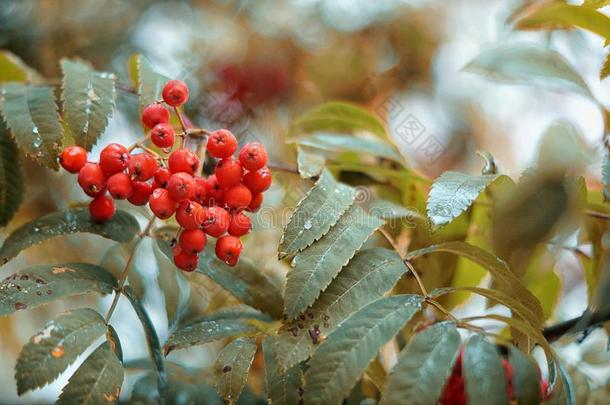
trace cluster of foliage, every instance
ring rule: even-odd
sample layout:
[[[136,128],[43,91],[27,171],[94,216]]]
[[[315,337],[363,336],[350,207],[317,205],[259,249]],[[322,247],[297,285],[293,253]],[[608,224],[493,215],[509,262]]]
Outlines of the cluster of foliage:
[[[116,294],[106,317],[89,308],[74,309],[48,322],[21,350],[15,372],[19,394],[42,387],[60,376],[78,357],[102,339],[71,376],[58,403],[117,403],[126,369],[143,367],[150,371],[138,381],[130,399],[134,402],[173,402],[186,397],[197,403],[248,403],[257,401],[246,381],[257,356],[264,359],[267,399],[272,403],[297,404],[381,402],[389,403],[522,404],[576,402],[570,378],[550,343],[570,331],[579,331],[609,319],[610,305],[604,292],[610,284],[609,258],[603,240],[609,221],[610,152],[603,153],[604,191],[588,190],[581,175],[591,153],[572,124],[556,122],[544,134],[537,163],[516,182],[499,172],[493,158],[487,153],[481,176],[448,171],[431,183],[408,165],[376,116],[352,104],[333,102],[319,106],[295,120],[290,129],[297,155],[297,167],[276,167],[315,183],[295,207],[278,246],[279,259],[291,263],[284,290],[245,257],[232,267],[215,257],[211,242],[200,252],[194,275],[204,275],[245,305],[214,308],[203,317],[192,316],[187,309],[175,311],[171,333],[163,347],[136,291],[125,283],[133,256],[131,252],[119,275],[102,265],[90,263],[54,263],[24,268],[0,283],[0,315],[4,316],[73,295],[87,293]],[[54,88],[10,53],[0,53],[0,111],[7,127],[0,130],[0,224],[7,225],[23,199],[23,176],[18,159],[20,155],[55,170],[62,145],[72,143],[89,151],[105,129],[114,108],[118,84],[115,75],[97,71],[84,62],[63,60],[62,113],[58,114]],[[153,238],[155,252],[171,260],[173,240],[180,227],[171,225],[141,227],[133,212],[119,209],[105,222],[94,221],[86,208],[73,208],[39,217],[13,231],[0,248],[0,260],[4,265],[28,247],[61,236],[84,231],[118,242],[118,250],[132,249],[145,237]],[[576,92],[597,102],[577,72],[556,51],[523,44],[490,48],[473,60],[465,69],[505,80]],[[594,254],[581,256],[589,292],[589,310],[574,323],[544,328],[560,293],[558,277],[547,263],[550,245],[562,249],[567,237],[578,229],[582,244],[591,243]],[[592,7],[553,3],[516,17],[519,28],[576,25],[610,38],[610,19]],[[109,321],[118,299],[125,295],[143,325],[152,361],[145,364],[124,364],[120,338]],[[134,56],[131,69],[133,85],[142,109],[159,99],[165,79],[142,56]],[[226,341],[211,370],[192,371],[163,358],[174,351],[214,341]],[[474,293],[510,310],[510,316],[488,314],[459,320],[450,311]],[[541,381],[539,367],[530,354],[537,346],[545,353],[548,382]],[[477,322],[483,318],[507,325],[500,333],[483,328]],[[390,371],[386,350],[401,351]],[[202,141],[198,130],[184,130],[186,138]],[[610,113],[600,105],[609,133]],[[480,286],[488,273],[492,284]],[[358,198],[364,188],[370,198]],[[459,330],[469,337],[463,343]]]

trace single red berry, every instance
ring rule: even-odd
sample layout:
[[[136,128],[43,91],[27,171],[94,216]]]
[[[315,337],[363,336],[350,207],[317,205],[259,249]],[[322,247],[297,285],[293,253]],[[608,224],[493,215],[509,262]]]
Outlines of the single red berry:
[[[99,163],[102,169],[108,176],[116,173],[123,172],[127,165],[130,159],[130,155],[127,149],[123,145],[116,143],[112,143],[108,145],[101,151]]]
[[[219,259],[225,263],[230,266],[235,266],[237,263],[243,247],[242,243],[239,238],[230,235],[226,235],[218,239],[216,243],[215,250],[216,255]]]
[[[206,204],[207,202],[206,196],[207,194],[206,190],[207,186],[207,182],[205,178],[198,176],[194,178],[195,184],[195,193],[193,199],[199,203],[202,204]]]
[[[188,200],[181,200],[176,211],[176,220],[180,226],[185,229],[190,230],[195,229],[200,227],[205,216],[204,209],[201,205],[196,202]]]
[[[190,272],[194,271],[197,267],[198,261],[198,256],[195,254],[191,254],[185,251],[181,250],[173,256],[174,262],[177,267],[185,271]]]
[[[157,124],[162,123],[166,124],[169,123],[170,115],[169,111],[162,105],[154,103],[149,105],[143,110],[142,115],[142,121],[144,125],[148,128],[154,128]]]
[[[152,141],[157,147],[162,148],[170,148],[173,146],[175,137],[175,132],[172,126],[167,123],[159,123],[152,128],[150,136]]]
[[[218,162],[215,168],[214,173],[216,176],[217,180],[221,187],[230,187],[239,184],[241,180],[243,174],[243,170],[239,162],[233,157],[228,157],[230,158],[223,159]]]
[[[242,182],[245,186],[249,188],[252,193],[258,193],[266,191],[271,185],[272,181],[272,177],[270,171],[266,166],[256,171],[251,171],[246,173],[243,178]]]
[[[251,222],[250,218],[243,213],[239,212],[234,214],[231,219],[228,230],[228,233],[233,236],[239,237],[244,235],[250,232],[251,228]]]
[[[176,210],[177,206],[177,202],[169,196],[169,192],[165,189],[161,188],[156,188],[152,193],[150,197],[149,204],[151,210],[158,218],[163,219],[167,219],[171,217]]]
[[[139,206],[145,205],[149,200],[151,194],[153,190],[153,185],[145,182],[139,182],[135,181],[132,182],[133,186],[133,191],[132,195],[128,199],[129,202],[134,205]]]
[[[236,150],[237,150],[238,144],[237,140],[233,134],[228,130],[224,129],[220,129],[211,133],[208,138],[207,145],[207,149],[209,153],[212,157],[219,158],[227,158],[233,155]]]
[[[167,188],[168,183],[170,178],[172,174],[169,169],[168,169],[164,167],[159,167],[155,173],[154,178],[155,183],[160,187],[165,188]]]
[[[79,146],[71,146],[64,148],[60,156],[59,161],[62,167],[67,171],[71,173],[78,173],[87,162],[87,151],[83,148]]]
[[[219,237],[227,232],[230,222],[230,214],[223,208],[214,206],[212,207],[204,207],[202,217],[201,226],[205,233],[213,237]]]
[[[195,194],[196,185],[192,175],[182,172],[172,174],[168,182],[167,188],[172,198],[178,201],[185,199],[191,199]]]
[[[187,85],[183,81],[177,80],[169,80],[165,85],[162,91],[162,95],[164,102],[171,106],[177,107],[183,104],[188,100],[189,96],[189,91]]]
[[[133,192],[133,185],[131,180],[127,174],[121,173],[116,173],[108,178],[107,183],[107,188],[112,197],[120,200],[128,198],[132,196]]]
[[[248,211],[253,212],[257,212],[260,208],[262,204],[263,200],[263,193],[254,193],[253,192],[251,201],[248,207],[247,208]]]
[[[169,170],[173,173],[184,172],[193,175],[195,172],[199,164],[199,159],[196,154],[186,148],[182,148],[177,150],[170,154],[168,162],[169,164]]]
[[[264,167],[267,163],[267,153],[265,147],[261,144],[257,142],[253,142],[245,145],[241,150],[239,154],[239,160],[243,168],[244,168],[250,171],[255,171]]]
[[[224,201],[227,206],[231,209],[237,210],[244,209],[248,207],[250,203],[252,198],[252,194],[248,188],[242,184],[238,184],[225,190],[224,195]]]
[[[106,184],[106,176],[104,172],[98,164],[92,163],[86,163],[79,172],[78,177],[78,183],[87,194],[91,196],[95,196],[105,190]]]
[[[115,205],[113,199],[105,194],[100,194],[91,201],[89,205],[89,211],[92,219],[96,222],[105,222],[111,219],[115,212]]]
[[[132,179],[139,181],[146,181],[154,176],[158,168],[158,164],[154,156],[148,153],[142,153],[135,155],[129,160],[127,169]]]
[[[179,241],[179,245],[182,249],[184,251],[191,254],[196,254],[204,250],[207,240],[206,234],[202,230],[198,229],[194,229],[190,230],[185,230],[180,234]]]
[[[219,184],[215,175],[210,175],[206,181],[206,199],[208,205],[224,205],[224,190]]]

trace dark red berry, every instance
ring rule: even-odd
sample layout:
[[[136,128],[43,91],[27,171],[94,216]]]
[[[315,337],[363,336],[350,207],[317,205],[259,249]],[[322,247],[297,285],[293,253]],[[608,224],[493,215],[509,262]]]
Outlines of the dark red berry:
[[[202,229],[209,235],[213,237],[218,237],[226,233],[228,229],[230,222],[230,216],[228,212],[223,208],[215,206],[213,207],[204,207],[202,219],[201,224]]]
[[[165,85],[162,91],[162,95],[164,102],[171,106],[177,107],[183,104],[188,100],[189,96],[189,91],[187,85],[183,81],[177,80],[169,80]]]
[[[179,268],[185,271],[190,272],[194,271],[197,267],[198,260],[198,256],[195,254],[191,254],[187,252],[180,249],[173,257],[175,265]]]
[[[196,189],[196,185],[192,175],[182,172],[172,174],[168,182],[167,188],[172,198],[178,201],[185,199],[191,199],[195,194]]]
[[[261,144],[257,142],[253,142],[245,145],[241,150],[239,154],[239,160],[243,168],[250,171],[255,171],[263,167],[267,164],[267,153],[265,147]]]
[[[139,206],[145,205],[149,200],[151,194],[153,190],[153,185],[145,182],[140,182],[134,181],[136,182],[132,182],[133,186],[133,192],[131,196],[127,199],[131,204]]]
[[[66,170],[71,173],[78,173],[87,162],[87,152],[84,148],[77,146],[70,146],[63,149],[59,159],[61,166]]]
[[[170,148],[173,146],[175,137],[175,132],[172,126],[167,123],[159,123],[152,128],[150,136],[152,141],[157,147],[162,148]]]
[[[207,202],[206,196],[207,194],[206,190],[207,186],[207,182],[205,178],[201,177],[196,177],[194,178],[195,182],[195,193],[193,199],[199,203],[202,204],[206,204]]]
[[[235,266],[237,263],[243,247],[242,243],[239,238],[229,235],[221,237],[217,240],[215,250],[216,255],[219,259],[225,263],[230,266]]]
[[[169,196],[169,192],[165,189],[161,188],[156,188],[152,193],[149,200],[149,205],[151,210],[158,218],[163,219],[167,219],[171,217],[176,210],[177,206],[177,202]]]
[[[179,245],[182,249],[184,251],[191,254],[196,254],[204,250],[206,243],[207,239],[206,235],[202,230],[198,229],[193,229],[191,230],[185,230],[180,234],[179,241]]]
[[[244,235],[250,232],[251,228],[251,221],[249,217],[243,213],[239,212],[234,214],[231,219],[228,230],[228,233],[233,236],[239,237]]]
[[[163,167],[159,167],[156,172],[154,176],[154,180],[156,184],[160,187],[165,188],[167,188],[168,183],[170,178],[172,174],[167,168]]]
[[[254,193],[253,195],[252,193],[252,198],[247,210],[251,212],[257,212],[260,208],[262,204],[263,200],[263,193]]]
[[[148,153],[141,153],[131,157],[131,159],[129,160],[127,169],[132,179],[139,181],[144,181],[148,180],[154,176],[158,168],[158,164],[154,156]]]
[[[148,105],[143,111],[142,114],[142,121],[144,125],[148,128],[152,128],[161,123],[165,124],[169,123],[170,115],[169,111],[162,105],[157,103]]]
[[[199,159],[196,154],[186,148],[182,148],[177,150],[170,154],[168,162],[169,164],[169,170],[173,173],[184,172],[193,175],[195,172],[199,164]]]
[[[107,188],[112,197],[116,199],[125,199],[131,197],[133,193],[133,185],[131,180],[127,174],[121,173],[116,173],[108,178],[107,183]]]
[[[196,202],[188,200],[181,200],[176,211],[176,220],[181,227],[188,230],[195,229],[200,227],[205,216],[204,209],[201,205]]]
[[[100,194],[91,201],[89,205],[89,211],[92,219],[96,222],[105,222],[111,219],[115,212],[115,205],[113,199],[105,194]]]
[[[224,205],[224,190],[219,184],[215,175],[210,175],[206,181],[206,198],[208,205]]]
[[[98,164],[92,163],[86,163],[79,172],[78,179],[78,183],[87,194],[91,196],[95,196],[105,190],[106,184],[106,176],[104,172]]]
[[[227,206],[231,209],[237,210],[244,209],[248,207],[250,203],[252,198],[252,194],[248,188],[242,184],[238,184],[225,190],[224,195],[224,201]]]
[[[229,130],[224,129],[220,129],[211,133],[208,139],[207,144],[207,149],[209,153],[212,157],[219,158],[223,159],[232,156],[237,149],[238,145],[237,139],[235,137]]]
[[[242,182],[245,186],[249,188],[252,193],[260,193],[266,191],[270,186],[272,182],[272,177],[270,171],[266,166],[256,171],[251,171],[246,173],[243,178]]]
[[[243,170],[240,164],[237,160],[231,157],[224,159],[220,160],[217,164],[214,172],[217,180],[221,187],[230,187],[239,184],[241,180],[243,174]]]
[[[101,168],[108,176],[116,173],[123,172],[127,165],[130,159],[130,155],[127,149],[123,145],[116,143],[112,143],[108,145],[101,151],[99,163]]]

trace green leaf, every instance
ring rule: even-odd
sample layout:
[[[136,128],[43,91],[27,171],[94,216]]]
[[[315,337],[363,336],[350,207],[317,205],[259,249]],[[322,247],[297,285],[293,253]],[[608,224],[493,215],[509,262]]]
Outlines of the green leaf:
[[[371,303],[355,313],[337,327],[320,346],[313,355],[309,363],[310,367],[305,374],[305,404],[339,404],[347,396],[370,362],[376,356],[379,349],[397,333],[412,316],[421,309],[421,298],[413,295],[397,295],[379,299]]]
[[[295,120],[290,131],[291,134],[297,134],[321,131],[339,132],[351,130],[361,130],[369,132],[383,138],[387,138],[387,134],[381,121],[368,111],[354,104],[343,102],[328,102],[313,109]]]
[[[358,206],[352,205],[344,215],[340,218],[338,222],[325,236],[310,247],[297,255],[292,262],[292,269],[288,272],[285,293],[285,313],[289,319],[294,319],[310,305],[315,301],[318,296],[347,263],[376,229],[383,225],[383,221],[367,214]]]
[[[300,365],[296,364],[285,371],[281,370],[276,360],[278,354],[275,349],[275,336],[267,336],[263,342],[263,350],[265,366],[265,376],[267,395],[269,400],[272,405],[290,405],[297,404],[300,399],[300,390],[303,384],[303,377]]]
[[[53,381],[71,364],[98,338],[106,333],[106,326],[103,318],[92,309],[84,308],[73,310],[62,315],[47,323],[45,327],[30,339],[20,352],[15,368],[15,378],[17,382],[17,391],[19,396],[28,391],[41,387]]]
[[[610,76],[610,52],[606,57],[603,63],[602,67],[600,71],[600,80],[603,80],[609,76]]]
[[[433,224],[437,226],[443,225],[449,223],[467,209],[468,209],[486,187],[498,177],[494,175],[475,176],[457,172],[448,171],[444,173],[434,181],[428,198],[427,209],[428,216]]]
[[[115,353],[121,362],[123,361],[123,352],[121,343],[118,334],[115,329],[112,325],[108,324],[107,326],[106,337],[109,344],[111,348]]]
[[[132,215],[125,211],[117,210],[113,218],[105,223],[92,222],[88,208],[75,208],[45,215],[23,225],[11,233],[0,249],[0,261],[4,264],[32,245],[38,244],[54,237],[81,232],[96,234],[105,238],[121,242],[129,241],[136,235],[139,230],[138,222]]]
[[[335,152],[355,152],[361,154],[368,154],[402,163],[405,161],[392,145],[375,139],[369,139],[347,135],[320,133],[315,133],[308,136],[295,139],[294,142],[300,145]]]
[[[512,385],[515,399],[519,405],[536,404],[541,403],[541,395],[539,381],[539,372],[538,367],[534,360],[528,355],[511,345],[509,359],[513,369]]]
[[[227,403],[233,403],[238,399],[246,383],[250,367],[257,349],[257,346],[254,338],[238,338],[223,348],[219,354],[214,364],[214,373],[216,380],[215,386],[220,397]]]
[[[93,292],[108,294],[112,292],[117,285],[116,280],[104,269],[96,265],[83,263],[68,263],[53,265],[40,265],[24,269],[4,279],[0,284],[0,316],[6,316],[18,310],[29,309],[69,296]]]
[[[0,50],[0,83],[9,82],[25,82],[40,81],[41,79],[39,74],[24,63],[19,57],[8,51],[4,50]]]
[[[465,66],[464,70],[469,72],[483,75],[498,81],[520,84],[527,84],[555,91],[570,91],[594,99],[586,83],[582,78],[559,53],[540,45],[529,43],[504,43],[494,45],[481,53]]]
[[[32,86],[27,84],[13,83],[7,83],[2,86],[0,92],[0,110],[13,138],[22,152],[28,157],[34,160],[41,165],[55,169],[59,167],[57,157],[61,149],[63,137],[63,132],[52,87],[48,86]]]
[[[407,346],[402,351],[391,373],[383,396],[385,404],[437,404],[452,370],[458,351],[461,342],[459,333],[452,323],[439,323],[429,327],[422,332],[414,336]]]
[[[138,74],[137,78],[138,84],[138,93],[140,97],[140,105],[141,109],[152,103],[160,98],[163,86],[169,79],[163,75],[157,72],[147,58],[142,55],[138,55],[136,61],[137,59]]]
[[[517,21],[516,28],[523,29],[537,29],[549,27],[553,28],[558,27],[578,27],[592,32],[603,37],[607,40],[610,40],[610,17],[607,16],[593,8],[584,6],[570,5],[563,3],[557,3],[553,2],[536,8],[534,12]]]
[[[110,73],[94,71],[88,64],[78,61],[72,61],[62,58],[61,65],[63,74],[62,93],[64,116],[74,135],[76,144],[90,151],[107,126],[115,104],[116,94],[115,84],[116,76]]]
[[[316,347],[310,335],[310,331],[320,330],[321,334],[327,335],[342,321],[351,314],[373,301],[383,296],[387,291],[391,290],[398,280],[405,273],[406,268],[399,255],[394,251],[382,248],[373,248],[359,251],[323,292],[309,309],[303,313],[295,320],[284,324],[278,333],[275,345],[277,353],[277,360],[281,368],[285,370],[307,359]]]
[[[317,176],[321,173],[324,168],[325,164],[325,158],[322,156],[310,150],[309,148],[298,146],[297,149],[297,164],[299,173],[302,178],[309,178]]]
[[[297,206],[284,230],[279,247],[279,259],[298,253],[326,234],[332,226],[336,224],[339,219],[354,201],[355,195],[355,189],[344,184],[338,183],[333,177],[328,170],[323,170],[319,179]]]
[[[465,389],[467,396],[467,401],[469,405],[508,404],[508,389],[500,356],[495,346],[487,342],[479,335],[475,335],[467,341],[464,349],[463,364],[462,368],[465,381]]]
[[[124,377],[124,371],[121,363],[111,348],[109,343],[107,341],[101,345],[87,358],[70,378],[68,384],[64,387],[56,405],[87,404],[117,403]]]
[[[14,141],[9,137],[8,132],[4,127],[4,123],[0,123],[0,226],[6,226],[14,216],[22,201],[25,189],[24,185],[25,183],[23,176],[17,147]]]
[[[583,6],[592,7],[596,9],[602,8],[606,6],[610,5],[610,0],[584,0],[583,5]]]

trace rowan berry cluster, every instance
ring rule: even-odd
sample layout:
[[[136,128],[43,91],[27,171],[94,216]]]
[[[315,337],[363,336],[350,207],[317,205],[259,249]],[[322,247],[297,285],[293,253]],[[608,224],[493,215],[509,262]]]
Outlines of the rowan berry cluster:
[[[230,131],[222,129],[209,133],[206,148],[209,155],[218,160],[214,172],[206,178],[201,175],[200,158],[182,144],[174,149],[176,136],[185,137],[186,133],[177,134],[170,123],[170,112],[166,106],[177,107],[188,101],[189,89],[182,81],[172,80],[165,85],[162,92],[163,99],[148,106],[142,112],[142,122],[150,131],[148,135],[152,143],[162,150],[160,154],[138,144],[128,148],[118,143],[109,144],[101,151],[99,162],[88,162],[87,151],[79,146],[65,147],[60,156],[60,165],[70,173],[78,173],[78,183],[86,194],[93,198],[88,207],[93,221],[104,222],[112,218],[116,210],[114,200],[126,200],[135,205],[148,205],[156,217],[166,220],[174,216],[181,229],[177,244],[173,249],[173,256],[176,266],[185,271],[193,271],[197,267],[198,255],[205,247],[208,236],[217,238],[215,251],[218,258],[232,267],[237,263],[243,247],[240,237],[250,232],[251,220],[243,211],[255,212],[260,208],[264,192],[270,187],[272,179],[267,163],[267,155],[264,145],[254,142],[243,145],[237,157],[238,141]],[[137,149],[143,149],[141,153],[133,153]]]

